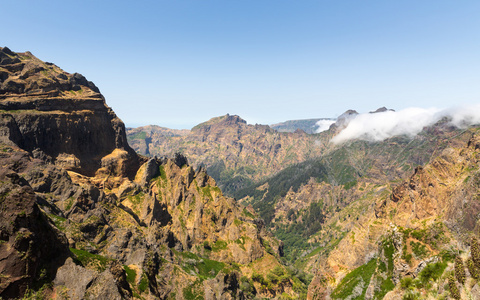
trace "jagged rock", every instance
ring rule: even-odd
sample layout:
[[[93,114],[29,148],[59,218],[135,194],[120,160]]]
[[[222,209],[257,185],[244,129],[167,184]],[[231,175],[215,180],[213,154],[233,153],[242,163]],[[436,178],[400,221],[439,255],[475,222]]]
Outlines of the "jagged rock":
[[[0,164],[4,166],[0,170],[0,270],[2,278],[0,285],[0,297],[13,298],[23,294],[28,287],[42,276],[52,277],[59,265],[61,265],[68,255],[68,243],[65,235],[52,226],[47,218],[40,210],[36,203],[36,197],[34,192],[27,182],[15,172],[7,167],[8,158],[2,157]]]
[[[85,268],[81,266],[76,265],[71,258],[68,258],[63,266],[58,269],[54,282],[54,286],[62,292],[60,294],[68,295],[69,298],[73,300],[78,299],[84,299],[86,289],[91,284],[93,280],[96,275],[96,272]]]
[[[108,269],[103,272],[95,277],[89,286],[85,293],[84,298],[85,299],[93,300],[98,299],[106,299],[119,300],[123,298],[119,291],[114,277]]]
[[[159,175],[159,163],[158,163],[156,158],[150,158],[146,163],[141,166],[137,173],[135,177],[135,182],[142,186],[146,186],[150,181],[153,178]]]
[[[233,299],[245,299],[243,292],[239,288],[239,282],[240,276],[238,272],[234,272],[227,274],[220,272],[215,278],[204,282],[205,299],[219,299],[217,300],[224,299],[228,300]]]
[[[134,152],[128,145],[126,138],[124,125],[106,104],[104,99],[95,86],[91,84],[80,74],[68,74],[52,64],[45,64],[28,52],[20,54],[14,53],[7,48],[0,48],[0,65],[5,71],[1,75],[6,78],[0,86],[0,95],[1,123],[6,124],[0,133],[1,141],[7,140],[28,151],[40,149],[48,156],[58,160],[58,164],[70,170],[92,175],[105,163],[100,160],[118,149],[125,151],[123,164],[138,165],[138,159]],[[117,174],[130,175],[122,173],[131,168],[118,167],[108,170]],[[44,112],[40,114],[23,114],[18,111],[36,110]]]

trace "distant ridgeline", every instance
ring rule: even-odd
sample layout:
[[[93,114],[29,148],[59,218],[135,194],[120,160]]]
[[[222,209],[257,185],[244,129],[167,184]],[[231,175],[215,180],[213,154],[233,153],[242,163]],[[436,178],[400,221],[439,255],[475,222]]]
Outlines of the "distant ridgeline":
[[[237,115],[224,115],[200,124],[189,130],[175,130],[154,126],[150,126],[126,129],[129,143],[138,153],[153,156],[172,155],[177,152],[183,153],[194,166],[204,166],[209,174],[215,179],[222,190],[229,195],[233,195],[234,192],[270,176],[288,166],[317,156],[325,150],[328,134],[318,135],[310,135],[301,130],[290,133],[277,131],[266,125],[251,125]],[[322,139],[326,144],[321,144]]]
[[[480,192],[476,180],[479,169],[475,162],[480,159],[476,146],[479,127],[456,128],[446,118],[426,127],[414,136],[404,135],[394,136],[378,142],[352,139],[337,145],[329,140],[343,130],[359,114],[351,109],[343,114],[324,132],[309,135],[298,130],[294,133],[280,133],[267,126],[249,125],[235,115],[216,118],[170,138],[141,128],[129,129],[129,140],[134,145],[142,140],[131,136],[143,131],[158,153],[183,152],[196,163],[204,165],[222,187],[247,207],[252,208],[264,219],[267,226],[284,244],[285,258],[303,271],[314,276],[308,295],[308,299],[323,299],[328,296],[334,299],[381,299],[387,295],[407,299],[434,297],[467,297],[480,291],[475,275],[462,275],[459,260],[463,261],[464,268],[477,272],[469,259],[471,238],[480,234],[480,225],[477,216],[480,211],[475,194]],[[285,149],[286,145],[309,154],[288,160],[291,156],[272,151],[279,143],[278,149]],[[266,158],[272,161],[281,157],[284,163],[273,169]],[[246,166],[263,171],[245,172]],[[238,175],[234,185],[226,183]],[[391,112],[384,108],[371,113]],[[237,162],[228,167],[228,160]],[[249,161],[245,165],[238,161]]]
[[[242,206],[233,199],[225,196],[204,168],[193,169],[186,157],[179,154],[166,158],[149,158],[136,154],[128,144],[124,124],[106,104],[98,89],[81,75],[67,73],[51,63],[45,63],[28,52],[16,53],[5,47],[0,50],[0,181],[0,299],[189,299],[245,299],[282,297],[305,299],[310,277],[295,268],[282,264],[283,244],[268,232],[263,222],[253,210]]]
[[[447,115],[428,119],[427,126],[414,126],[414,135],[407,131],[378,131],[379,135],[359,134],[348,125],[360,121],[369,128],[395,113],[383,108],[370,115],[347,111],[320,133],[308,134],[304,131],[280,132],[265,125],[249,125],[238,116],[228,115],[214,118],[189,130],[175,130],[153,126],[126,130],[123,123],[108,106],[96,86],[79,74],[68,74],[53,64],[43,62],[28,52],[16,53],[0,47],[0,238],[0,297],[4,299],[32,298],[87,299],[472,299],[479,295],[480,253],[478,239],[480,235],[480,130],[473,120],[454,120]],[[330,141],[348,132],[347,138]]]

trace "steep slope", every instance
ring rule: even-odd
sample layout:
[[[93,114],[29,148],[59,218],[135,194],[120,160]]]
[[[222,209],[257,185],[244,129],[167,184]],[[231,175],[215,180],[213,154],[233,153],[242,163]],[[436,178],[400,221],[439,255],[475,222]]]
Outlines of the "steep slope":
[[[215,178],[222,190],[230,195],[235,191],[271,175],[288,166],[316,156],[324,150],[325,146],[322,142],[327,140],[326,135],[308,135],[301,131],[297,131],[293,133],[284,133],[278,132],[265,125],[248,125],[246,121],[235,115],[225,115],[197,125],[187,134],[183,131],[150,130],[152,129],[142,127],[128,130],[129,141],[137,152],[144,154],[143,149],[148,149],[148,154],[160,156],[165,155],[171,155],[177,151],[187,155],[194,166],[204,165],[211,176]]]
[[[316,261],[312,264],[317,275],[309,288],[309,299],[323,299],[328,295],[334,299],[344,299],[348,296],[353,299],[415,299],[436,299],[449,296],[457,299],[455,289],[449,281],[451,274],[458,277],[454,260],[466,260],[470,254],[469,248],[471,234],[478,236],[480,225],[478,216],[480,212],[477,198],[480,188],[477,183],[479,158],[478,154],[479,144],[478,129],[470,129],[469,134],[475,133],[463,147],[447,147],[434,159],[423,167],[417,167],[412,176],[403,182],[375,188],[373,194],[367,195],[353,202],[326,223],[318,236],[320,242],[324,243],[324,235],[331,235],[336,230],[340,235],[335,246],[325,245],[318,248],[313,256],[317,255]],[[468,275],[468,284],[457,285],[463,300],[477,293],[480,289],[473,275]]]
[[[301,191],[303,184],[311,189],[312,185],[307,183],[313,178],[317,181],[319,190],[324,190],[324,182],[333,187],[342,185],[344,190],[358,187],[359,181],[375,184],[384,184],[403,177],[417,165],[423,165],[449,145],[455,145],[466,139],[468,135],[459,130],[444,124],[439,124],[433,128],[425,128],[424,132],[412,139],[405,137],[395,137],[385,141],[376,143],[361,141],[353,141],[340,145],[330,145],[321,156],[286,168],[274,176],[234,193],[236,198],[254,206],[268,223],[275,218],[275,203],[282,202],[287,193]],[[319,198],[307,197],[302,201],[305,209],[312,201]]]
[[[290,270],[281,264],[282,244],[266,231],[263,221],[252,211],[239,206],[234,199],[226,197],[202,168],[195,171],[181,154],[172,158],[150,159],[137,156],[127,144],[123,124],[108,107],[96,88],[79,74],[69,75],[52,64],[43,63],[29,53],[15,53],[3,47],[0,52],[1,71],[0,92],[1,116],[0,163],[0,254],[0,297],[55,297],[61,299],[249,299],[255,297],[306,296],[306,284],[291,274]],[[83,78],[79,84],[75,78]]]
[[[63,264],[69,253],[67,240],[64,234],[50,224],[48,218],[42,213],[37,204],[38,197],[21,174],[28,170],[32,170],[37,162],[31,161],[27,153],[23,151],[13,153],[6,153],[8,148],[2,148],[0,159],[2,167],[0,171],[0,209],[1,213],[0,224],[0,272],[1,276],[0,287],[0,295],[5,298],[13,298],[23,294],[30,287],[38,287],[34,285],[52,280],[57,267]]]
[[[64,168],[91,176],[97,173],[127,175],[127,170],[138,168],[137,156],[127,143],[124,124],[106,104],[97,87],[78,73],[68,74],[51,63],[44,63],[28,52],[16,54],[6,48],[0,48],[0,128],[1,126],[0,138],[3,143],[16,145],[32,153],[34,157],[50,160]]]

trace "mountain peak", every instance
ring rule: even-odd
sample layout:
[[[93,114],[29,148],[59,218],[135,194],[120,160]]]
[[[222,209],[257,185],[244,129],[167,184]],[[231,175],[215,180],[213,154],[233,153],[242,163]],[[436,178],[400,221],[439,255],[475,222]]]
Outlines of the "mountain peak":
[[[205,122],[199,124],[192,128],[192,130],[197,130],[201,128],[204,128],[214,126],[228,126],[242,124],[247,124],[247,122],[239,116],[237,115],[233,115],[228,114],[221,116],[212,118],[209,120]]]
[[[379,113],[389,111],[396,111],[392,109],[388,109],[385,107],[380,107],[382,108],[378,108],[377,110],[369,112],[369,113],[373,114],[374,113]]]
[[[79,73],[70,74],[64,71],[54,64],[42,61],[29,52],[19,53],[12,52],[8,47],[0,48],[0,125],[9,128],[8,134],[0,135],[0,142],[18,147],[54,162],[69,170],[81,173],[85,175],[93,175],[102,168],[101,172],[133,172],[135,168],[129,170],[124,166],[113,166],[112,157],[120,153],[115,149],[120,149],[126,164],[137,165],[137,157],[135,153],[128,145],[126,137],[124,124],[106,104],[104,98],[94,84]]]

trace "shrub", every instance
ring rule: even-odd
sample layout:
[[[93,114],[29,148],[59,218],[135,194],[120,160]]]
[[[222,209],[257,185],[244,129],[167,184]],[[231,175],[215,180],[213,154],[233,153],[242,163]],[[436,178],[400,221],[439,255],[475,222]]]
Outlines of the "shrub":
[[[478,280],[480,276],[479,271],[478,267],[477,269],[471,257],[467,260],[466,265],[467,263],[467,267],[472,278]]]
[[[410,277],[405,277],[401,279],[401,288],[404,289],[409,289],[413,287],[413,279]]]
[[[251,279],[249,279],[245,276],[242,276],[240,279],[240,288],[244,293],[247,297],[251,297],[252,298],[256,295],[256,291],[253,283]]]
[[[471,242],[471,253],[472,259],[477,269],[480,269],[480,249],[478,241],[476,237],[474,236],[473,235]]]
[[[434,280],[435,281],[439,279],[447,266],[447,263],[443,262],[438,262],[436,263],[428,264],[418,275],[419,282],[422,286],[423,285],[427,284],[430,280]]]
[[[459,256],[457,256],[455,260],[455,276],[458,282],[463,285],[465,284],[466,276],[465,270],[462,258]]]
[[[448,283],[451,295],[454,299],[460,300],[461,298],[460,293],[457,286],[456,287],[455,280],[453,274],[450,274],[448,278]]]

